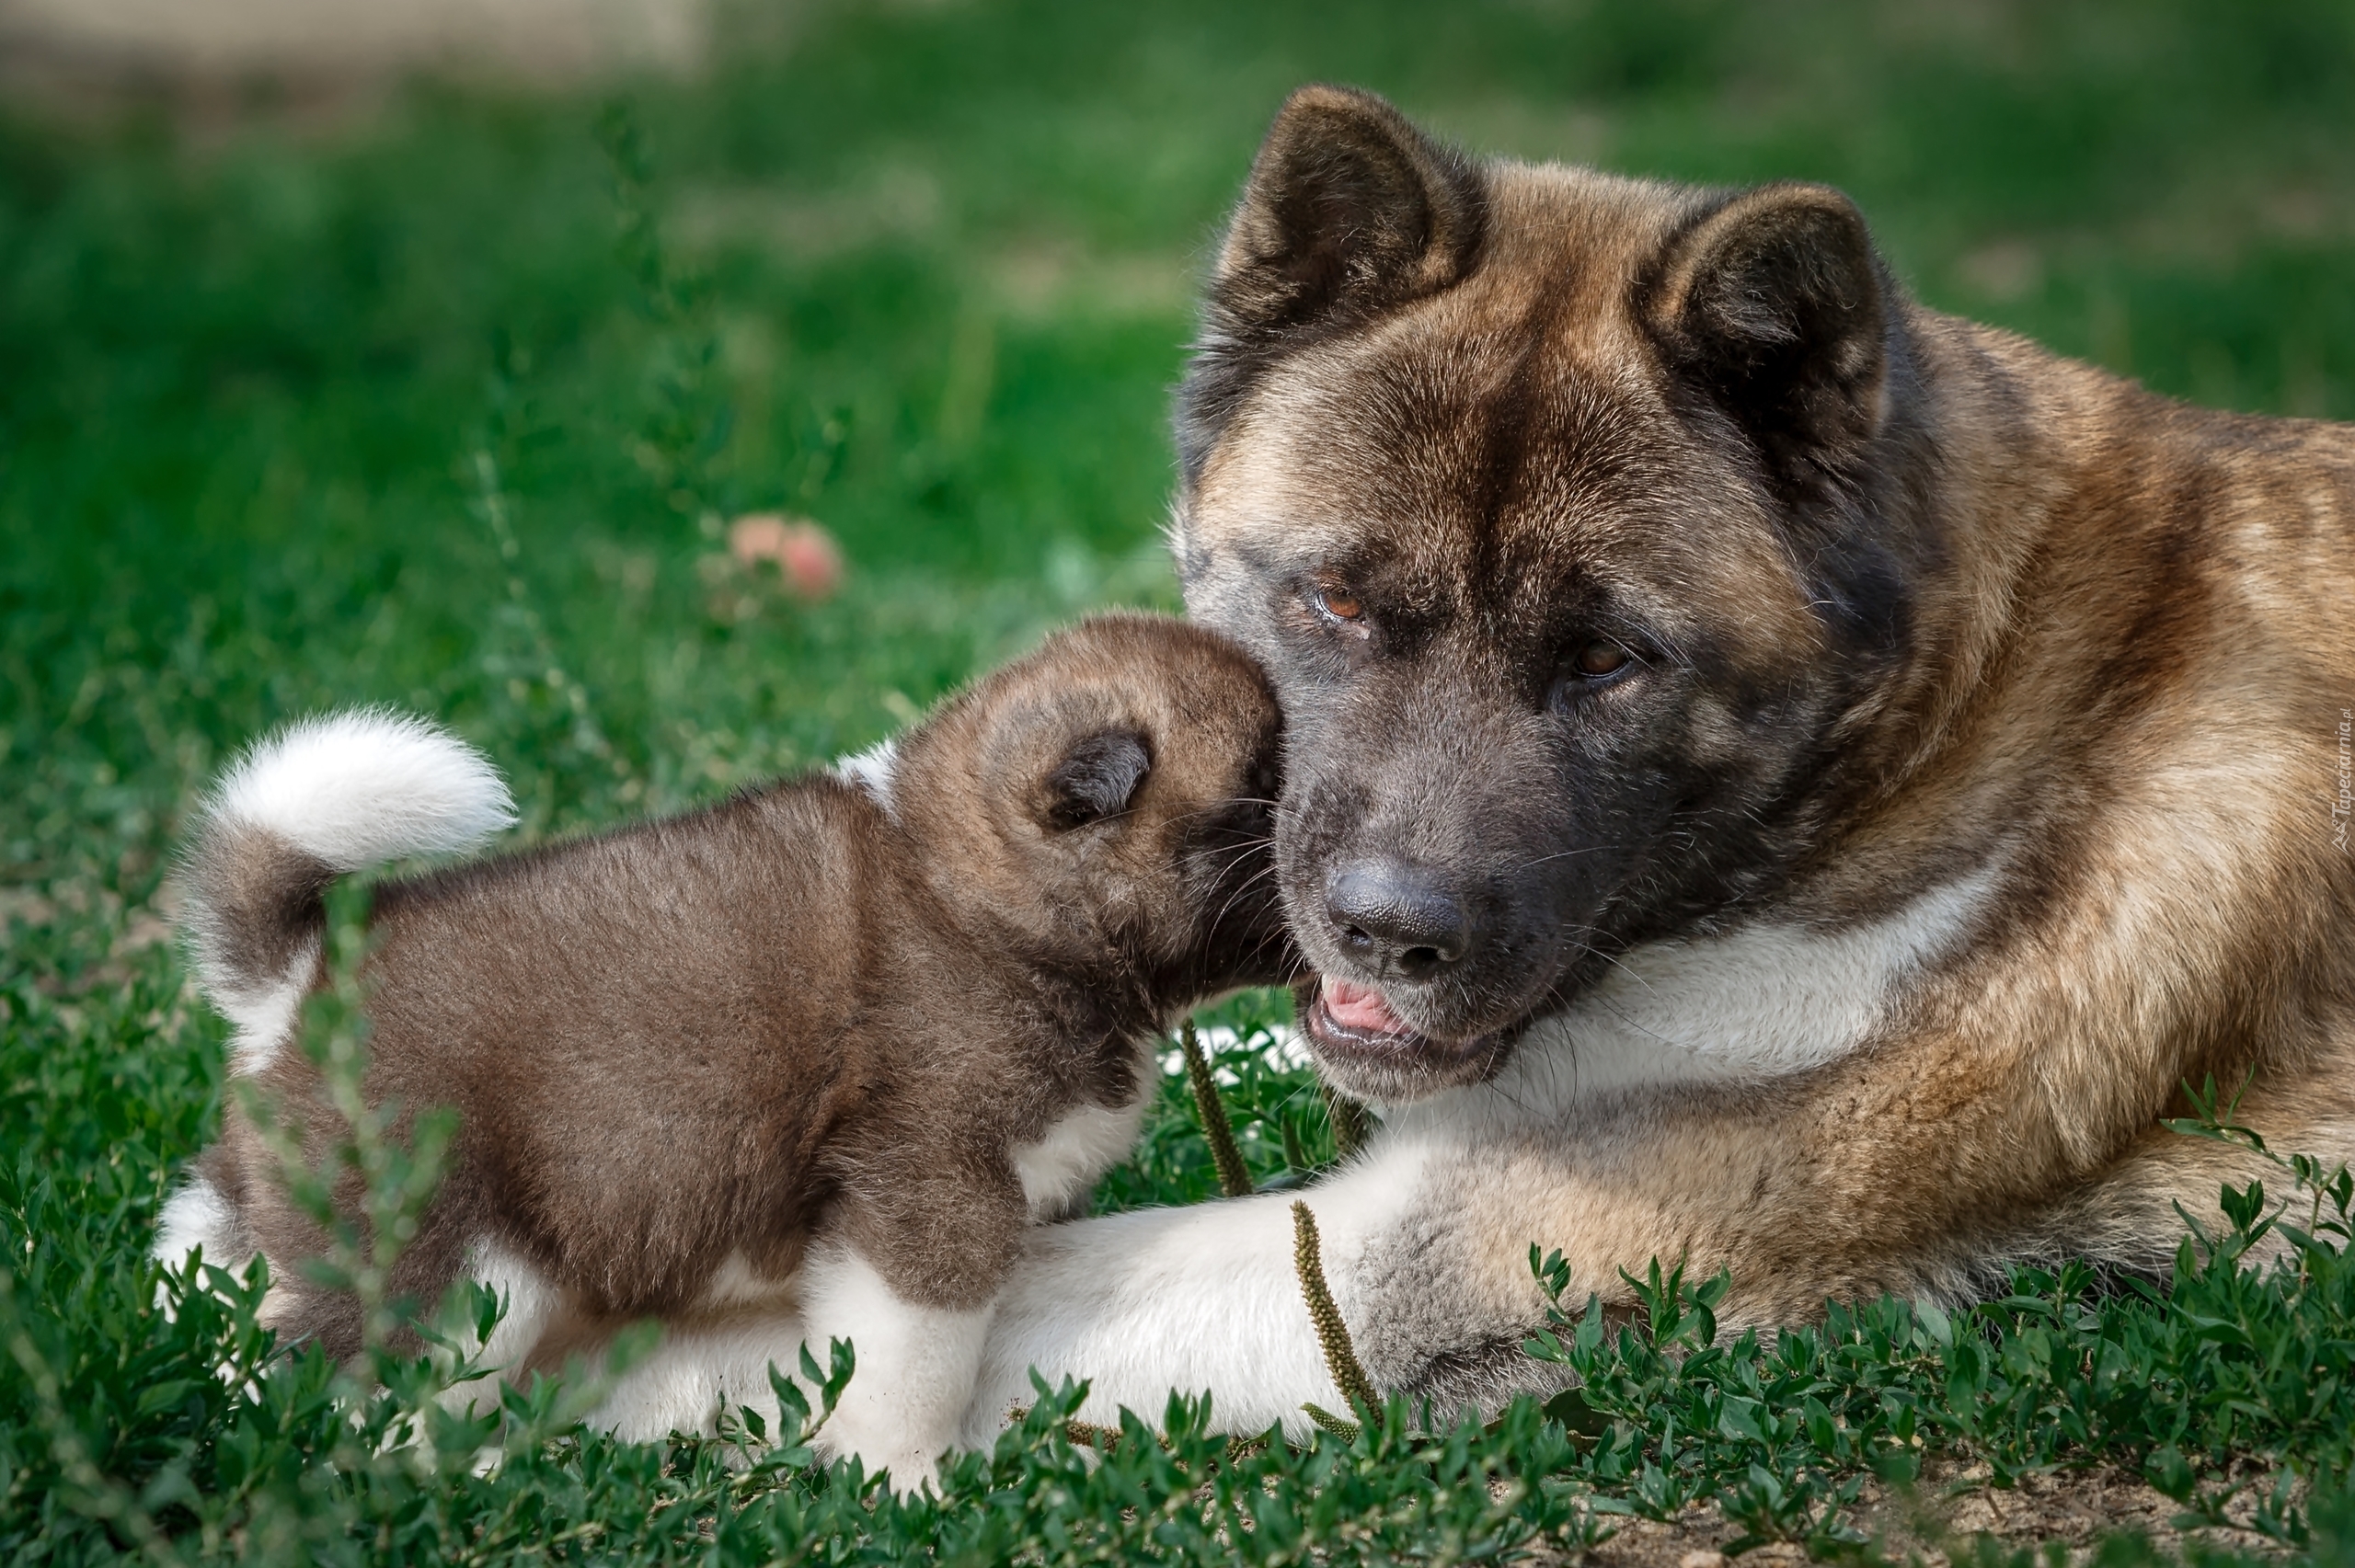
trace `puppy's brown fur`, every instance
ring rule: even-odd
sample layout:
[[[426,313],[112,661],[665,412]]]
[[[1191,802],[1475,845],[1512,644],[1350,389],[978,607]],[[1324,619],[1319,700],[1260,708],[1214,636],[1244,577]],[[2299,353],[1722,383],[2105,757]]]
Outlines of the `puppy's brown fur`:
[[[789,1280],[815,1231],[845,1242],[902,1301],[963,1311],[987,1303],[1029,1218],[1080,1201],[1104,1159],[1027,1181],[1018,1158],[1074,1110],[1134,1105],[1157,1030],[1203,997],[1290,971],[1265,864],[1280,717],[1260,672],[1215,635],[1161,618],[1110,615],[1083,624],[981,682],[902,738],[883,787],[818,774],[759,788],[697,813],[388,884],[376,890],[367,966],[371,1103],[455,1106],[462,1118],[451,1166],[392,1283],[430,1303],[487,1243],[520,1258],[589,1317],[676,1313],[696,1305],[731,1257],[754,1278]],[[217,822],[199,848],[191,879],[210,952],[224,973],[269,976],[297,956],[313,964],[327,865],[261,826]],[[358,1345],[357,1304],[304,1282],[293,1265],[322,1242],[287,1198],[257,1127],[236,1114],[204,1172],[281,1280],[271,1318],[343,1355]],[[323,1148],[339,1127],[303,1051],[277,1048],[253,1078]]]

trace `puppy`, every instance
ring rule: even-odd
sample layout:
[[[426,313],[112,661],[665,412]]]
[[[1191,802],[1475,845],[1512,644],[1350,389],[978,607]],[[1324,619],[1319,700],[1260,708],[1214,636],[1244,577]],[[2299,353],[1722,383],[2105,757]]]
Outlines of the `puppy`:
[[[371,1104],[454,1105],[462,1119],[441,1186],[393,1273],[394,1289],[428,1304],[464,1274],[504,1287],[511,1318],[493,1340],[519,1363],[565,1322],[687,1314],[772,1297],[796,1303],[813,1344],[853,1339],[859,1367],[828,1436],[911,1483],[952,1440],[971,1389],[992,1303],[1028,1223],[1069,1213],[1131,1145],[1155,1071],[1152,1040],[1189,1005],[1236,987],[1287,979],[1292,968],[1266,859],[1281,720],[1258,666],[1216,635],[1169,619],[1117,614],[1086,622],[979,683],[900,738],[843,769],[760,786],[703,811],[385,884],[375,889],[366,982]],[[213,797],[188,865],[192,946],[204,989],[238,1026],[232,1067],[304,1124],[314,1160],[345,1132],[294,1033],[301,998],[322,979],[323,893],[336,877],[388,857],[462,847],[510,819],[504,785],[475,752],[417,722],[362,712],[296,727],[246,758]],[[305,1281],[293,1265],[324,1241],[287,1197],[258,1127],[233,1110],[223,1139],[167,1209],[160,1253],[271,1259],[268,1322],[344,1356],[360,1345],[360,1303]]]

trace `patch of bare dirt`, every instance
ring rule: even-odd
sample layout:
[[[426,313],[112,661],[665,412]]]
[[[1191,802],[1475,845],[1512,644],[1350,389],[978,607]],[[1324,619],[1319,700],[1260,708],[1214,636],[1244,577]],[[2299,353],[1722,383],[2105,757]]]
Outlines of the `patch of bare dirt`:
[[[1908,1492],[1869,1482],[1856,1510],[1857,1523],[1889,1554],[1902,1560],[1913,1555],[1928,1568],[1945,1568],[1950,1560],[1942,1543],[1985,1534],[2019,1548],[2061,1543],[2074,1562],[2087,1559],[2099,1537],[2122,1531],[2142,1534],[2165,1548],[2179,1549],[2196,1538],[2207,1544],[2251,1554],[2280,1553],[2280,1548],[2246,1526],[2263,1487],[2256,1474],[2223,1512],[2234,1528],[2177,1528],[2183,1508],[2131,1473],[2109,1467],[2029,1476],[2010,1489],[1993,1487],[1986,1466],[1932,1461],[1921,1482]],[[1671,1521],[1617,1518],[1613,1539],[1582,1554],[1556,1554],[1544,1561],[1581,1563],[1581,1568],[1728,1568],[1728,1550],[1742,1532],[1713,1505],[1698,1505]],[[1807,1552],[1797,1543],[1771,1543],[1752,1548],[1737,1559],[1746,1568],[1771,1568],[1807,1562]]]

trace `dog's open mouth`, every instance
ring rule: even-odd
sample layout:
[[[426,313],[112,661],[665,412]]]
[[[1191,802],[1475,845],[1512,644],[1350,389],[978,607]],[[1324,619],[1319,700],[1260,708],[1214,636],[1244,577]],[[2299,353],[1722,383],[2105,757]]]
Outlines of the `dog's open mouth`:
[[[1405,1066],[1407,1062],[1437,1064],[1459,1060],[1487,1050],[1493,1041],[1486,1035],[1457,1042],[1441,1040],[1415,1030],[1397,1015],[1379,988],[1326,974],[1313,1001],[1304,1010],[1304,1024],[1317,1047],[1340,1058],[1376,1058]]]

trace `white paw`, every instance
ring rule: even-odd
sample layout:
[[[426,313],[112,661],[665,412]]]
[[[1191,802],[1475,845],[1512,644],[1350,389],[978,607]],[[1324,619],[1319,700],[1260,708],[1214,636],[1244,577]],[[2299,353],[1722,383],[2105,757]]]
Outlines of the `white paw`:
[[[856,1458],[869,1477],[887,1472],[891,1492],[901,1494],[912,1494],[936,1476],[939,1452],[887,1443],[879,1445],[842,1446],[833,1449],[830,1458]]]
[[[803,1300],[810,1353],[822,1362],[831,1338],[850,1339],[856,1354],[856,1368],[818,1441],[821,1450],[834,1456],[857,1455],[869,1474],[888,1470],[894,1491],[909,1493],[935,1476],[938,1456],[953,1446],[973,1390],[991,1309],[957,1310],[920,1305],[898,1299],[871,1266],[845,1246],[821,1244],[805,1265]]]

